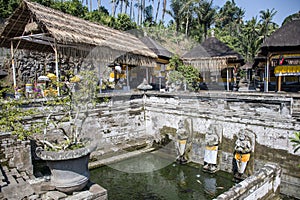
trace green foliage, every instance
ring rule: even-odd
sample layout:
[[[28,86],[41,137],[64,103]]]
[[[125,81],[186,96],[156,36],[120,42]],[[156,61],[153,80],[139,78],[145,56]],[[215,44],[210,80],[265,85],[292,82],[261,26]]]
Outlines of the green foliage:
[[[291,137],[289,138],[292,143],[293,143],[294,153],[296,153],[300,148],[300,132],[296,132],[294,133],[295,137]]]
[[[118,14],[118,17],[116,18],[112,18],[111,22],[110,22],[109,26],[118,30],[126,31],[129,30],[136,29],[137,27],[136,23],[131,21],[131,20],[127,14]]]
[[[88,9],[87,7],[82,5],[82,3],[78,0],[74,0],[70,1],[55,1],[49,6],[55,9],[59,10],[65,13],[67,13],[77,17],[84,18],[86,14],[87,12],[88,14]]]
[[[0,0],[0,21],[2,17],[2,19],[4,19],[8,18],[19,5],[20,1],[21,0]]]
[[[4,100],[2,97],[0,100],[1,111],[0,118],[0,131],[3,132],[9,132],[15,135],[21,140],[28,139],[32,138],[34,134],[39,133],[40,133],[44,126],[44,123],[40,122],[37,122],[33,124],[29,124],[25,121],[29,118],[27,117],[38,113],[37,112],[36,110],[32,108],[26,108],[26,105],[29,103],[25,100],[19,99],[21,100],[12,99]]]
[[[200,74],[198,70],[192,66],[188,65],[184,65],[177,55],[174,55],[170,60],[170,65],[172,69],[176,69],[169,73],[168,80],[169,83],[175,83],[175,85],[182,85],[186,84],[188,89],[192,91],[197,91],[199,90],[198,83],[200,81],[199,76]]]
[[[103,25],[107,25],[111,24],[112,19],[113,18],[109,16],[105,11],[103,12],[97,11],[99,10],[94,10],[94,11],[86,13],[85,17],[83,18],[90,21],[99,23]]]

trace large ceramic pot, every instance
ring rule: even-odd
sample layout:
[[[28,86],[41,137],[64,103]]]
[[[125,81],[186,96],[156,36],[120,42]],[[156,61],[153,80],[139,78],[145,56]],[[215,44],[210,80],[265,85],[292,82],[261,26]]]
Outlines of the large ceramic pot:
[[[38,148],[36,151],[37,156],[43,160],[47,161],[47,164],[50,169],[51,173],[51,185],[55,186],[57,190],[67,193],[71,193],[75,191],[79,191],[83,189],[87,184],[89,180],[90,174],[88,168],[88,162],[90,153],[96,149],[96,145],[90,145],[90,146],[83,148],[61,152],[56,152],[46,151]]]

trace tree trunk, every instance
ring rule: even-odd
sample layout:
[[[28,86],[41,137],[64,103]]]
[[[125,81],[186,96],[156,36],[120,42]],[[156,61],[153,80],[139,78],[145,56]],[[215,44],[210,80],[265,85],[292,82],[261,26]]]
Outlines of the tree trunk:
[[[141,1],[143,0],[138,0],[138,13],[137,24],[140,25],[141,13]]]
[[[163,0],[163,6],[162,17],[162,21],[164,21],[164,19],[166,11],[167,4],[167,0]]]
[[[154,0],[152,0],[152,21],[154,21],[154,9],[155,5],[153,4],[155,4]]]
[[[127,0],[125,3],[125,12],[124,10],[125,14],[127,14],[127,11],[129,6],[129,2]]]
[[[145,4],[145,0],[141,0],[141,17],[140,21],[141,25],[142,25],[144,17]]]
[[[132,1],[134,0],[131,0],[130,3],[130,19],[132,19],[130,20],[134,19],[133,16],[133,2]],[[134,21],[134,20],[133,20],[133,21]]]
[[[116,0],[112,0],[112,14],[111,14],[114,18],[115,16],[116,4]]]
[[[185,32],[186,38],[188,36],[188,32],[189,22],[189,12],[187,13],[186,22],[186,27]]]
[[[120,12],[122,15],[123,11],[123,5],[124,1],[123,0],[119,0],[121,1],[120,8]]]
[[[101,0],[97,0],[98,5],[98,9],[100,12],[101,4]]]
[[[160,0],[158,0],[156,13],[155,17],[155,21],[157,24],[157,20],[160,7]],[[154,8],[153,7],[153,9],[154,9]]]

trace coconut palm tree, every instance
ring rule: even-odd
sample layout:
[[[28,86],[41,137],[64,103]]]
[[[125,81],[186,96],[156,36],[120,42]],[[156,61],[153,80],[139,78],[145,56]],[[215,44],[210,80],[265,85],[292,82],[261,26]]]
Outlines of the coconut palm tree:
[[[182,6],[179,12],[182,17],[182,18],[186,19],[184,20],[185,26],[185,35],[188,36],[188,31],[190,24],[191,21],[195,10],[195,3],[199,2],[201,0],[186,0],[182,2]]]
[[[112,6],[112,10],[111,14],[114,18],[116,13],[116,8],[118,7],[120,0],[111,0]]]
[[[206,1],[202,2],[202,1],[198,3],[198,8],[197,6],[196,13],[198,18],[198,22],[200,26],[203,30],[203,34],[204,38],[207,38],[208,30],[210,27],[214,22],[216,14],[216,8],[213,7],[213,2],[212,0],[210,1]]]
[[[263,39],[264,41],[266,37],[269,36],[270,32],[269,31],[272,26],[274,27],[275,25],[276,24],[272,21],[274,16],[276,15],[277,11],[276,12],[274,8],[272,10],[266,9],[268,10],[263,11],[265,10],[260,11],[260,16],[261,20],[260,21],[262,24],[262,32],[264,39]]]
[[[170,9],[171,10],[166,10],[166,13],[170,15],[174,20],[176,29],[176,33],[179,33],[181,20],[182,19],[181,12],[181,11],[183,4],[182,0],[171,0]]]

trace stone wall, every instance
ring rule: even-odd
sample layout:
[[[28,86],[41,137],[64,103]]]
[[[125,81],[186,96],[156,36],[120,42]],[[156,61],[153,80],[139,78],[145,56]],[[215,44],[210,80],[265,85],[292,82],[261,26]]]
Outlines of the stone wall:
[[[299,98],[299,95],[291,96],[284,94],[274,94],[211,92],[202,92],[196,95],[184,93],[180,94],[162,94],[160,95],[147,93],[146,107],[147,125],[146,129],[147,133],[153,135],[157,138],[161,138],[167,134],[176,140],[176,132],[179,120],[184,119],[190,119],[191,123],[190,139],[187,145],[188,156],[191,161],[198,163],[203,164],[203,160],[205,148],[204,139],[210,125],[215,124],[218,126],[222,136],[218,152],[218,166],[220,170],[232,172],[232,165],[235,142],[237,138],[237,133],[241,130],[247,129],[251,133],[252,149],[251,156],[245,174],[249,176],[261,168],[268,162],[278,163],[283,169],[281,192],[285,194],[300,198],[298,190],[300,179],[299,157],[300,153],[294,154],[292,144],[289,140],[289,137],[294,137],[293,133],[300,130],[299,119],[298,117],[293,116],[295,100]]]
[[[279,164],[282,169],[281,192],[294,197],[300,198],[298,190],[300,179],[299,159],[300,153],[294,154],[292,145],[289,140],[293,133],[300,130],[299,117],[295,114],[297,110],[295,106],[300,99],[300,95],[250,93],[217,92],[183,93],[158,93],[147,91],[145,95],[141,93],[99,94],[100,102],[95,110],[91,111],[90,116],[85,125],[86,136],[98,142],[98,150],[91,155],[92,160],[102,159],[113,155],[123,150],[130,151],[135,147],[149,145],[155,140],[158,141],[167,135],[172,139],[176,139],[176,134],[179,120],[186,119],[189,124],[189,137],[187,147],[189,160],[198,163],[203,164],[205,144],[204,139],[210,125],[215,124],[220,132],[221,138],[218,151],[218,169],[232,173],[232,162],[235,143],[238,131],[247,129],[251,134],[252,153],[245,174],[249,176],[260,169],[268,162]]]
[[[279,198],[279,188],[281,176],[281,170],[279,165],[270,164],[266,164],[260,170],[256,172],[251,176],[236,185],[214,199],[217,200],[223,200],[242,199],[246,200],[261,199],[274,199]]]
[[[23,141],[19,140],[14,136],[8,133],[1,133],[0,138],[0,162],[2,169],[5,165],[6,168],[11,169],[16,169],[20,172],[25,172],[29,174],[30,175],[32,175],[32,170],[33,170],[32,166],[31,153],[31,146],[30,141]]]

